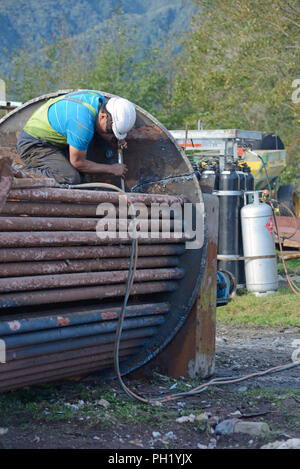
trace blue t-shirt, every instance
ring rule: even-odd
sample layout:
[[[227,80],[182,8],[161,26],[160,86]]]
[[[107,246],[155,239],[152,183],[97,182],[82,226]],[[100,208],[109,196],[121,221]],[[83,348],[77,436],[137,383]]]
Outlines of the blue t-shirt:
[[[48,119],[50,124],[55,130],[57,132],[63,135],[67,138],[67,143],[79,150],[86,151],[94,134],[95,124],[99,109],[99,102],[106,102],[105,98],[100,92],[92,90],[81,90],[65,95],[71,99],[79,100],[89,104],[96,110],[95,116],[93,113],[88,107],[81,103],[65,99],[60,100],[49,107],[48,114]],[[89,91],[96,94],[88,94]]]

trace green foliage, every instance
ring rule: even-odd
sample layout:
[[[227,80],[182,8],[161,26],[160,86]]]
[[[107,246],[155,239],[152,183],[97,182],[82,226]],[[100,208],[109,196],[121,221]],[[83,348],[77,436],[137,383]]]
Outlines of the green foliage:
[[[79,2],[75,0],[6,0],[0,3],[0,20],[1,26],[0,37],[1,43],[0,54],[1,76],[7,79],[12,74],[11,60],[12,54],[17,54],[21,50],[29,51],[32,64],[41,62],[45,45],[52,45],[61,32],[61,24],[64,23],[69,36],[73,41],[75,52],[78,48],[86,50],[89,58],[96,50],[97,41],[104,39],[104,31],[110,18],[121,8],[123,12],[122,18],[128,23],[130,28],[134,27],[138,32],[138,44],[140,49],[144,49],[156,42],[164,44],[167,35],[181,32],[188,27],[192,13],[196,8],[191,0],[185,0],[183,5],[181,0],[120,0],[112,2],[112,0],[83,0]],[[177,41],[171,45],[173,50],[177,48]]]
[[[145,51],[138,39],[137,29],[130,26],[123,14],[123,10],[119,9],[105,25],[101,38],[96,44],[96,52],[92,53],[82,48],[75,47],[75,41],[68,34],[63,24],[62,31],[53,44],[45,46],[37,62],[27,50],[23,50],[13,57],[13,74],[12,79],[8,81],[8,90],[17,100],[26,101],[36,96],[60,89],[67,89],[86,88],[99,90],[122,96],[134,102],[166,122],[173,110],[168,106],[172,92],[172,83],[175,73],[175,64],[170,54],[170,40],[166,40],[164,47],[148,46]],[[31,73],[34,66],[35,73]]]
[[[292,102],[292,82],[300,76],[300,5],[298,0],[234,0],[230,3],[219,0],[195,0],[192,7],[189,0],[172,2],[168,0],[133,1],[123,0],[116,3],[112,13],[109,0],[99,3],[94,0],[85,0],[79,4],[72,0],[67,11],[65,0],[59,0],[60,14],[53,20],[53,2],[41,1],[41,8],[33,13],[32,29],[39,25],[39,46],[29,39],[19,38],[24,47],[12,56],[8,95],[15,100],[25,101],[35,96],[59,89],[92,88],[123,96],[144,108],[169,128],[195,127],[199,118],[203,120],[206,128],[241,128],[278,133],[288,149],[288,166],[282,174],[280,183],[296,183],[296,175],[300,173],[299,103]],[[17,15],[16,25],[28,31],[29,12],[36,0],[22,1],[23,15]],[[0,6],[0,18],[5,19],[16,2],[12,0]],[[192,12],[197,10],[189,31],[189,23]],[[45,12],[50,17],[51,29],[44,17]],[[182,36],[183,28],[189,32]]]
[[[70,38],[65,28],[64,24],[62,24],[62,29],[59,35],[51,45],[45,45],[41,51],[38,59],[36,60],[30,51],[26,49],[21,50],[12,57],[12,76],[7,83],[8,93],[13,95],[15,100],[19,100],[24,102],[36,96],[61,89],[76,88],[83,87],[86,79],[87,61],[86,51],[75,47],[74,39]]]
[[[292,102],[292,81],[300,76],[300,56],[299,52],[300,30],[300,5],[298,0],[243,0],[234,0],[230,2],[219,0],[194,0],[200,11],[194,20],[191,33],[187,36],[181,62],[181,73],[177,76],[174,101],[182,110],[181,127],[187,121],[192,128],[201,116],[206,128],[241,128],[278,133],[286,145],[291,145],[299,135],[299,104]],[[293,167],[299,172],[300,166],[299,145],[293,152],[298,155],[293,159]],[[286,174],[288,180],[292,175]]]

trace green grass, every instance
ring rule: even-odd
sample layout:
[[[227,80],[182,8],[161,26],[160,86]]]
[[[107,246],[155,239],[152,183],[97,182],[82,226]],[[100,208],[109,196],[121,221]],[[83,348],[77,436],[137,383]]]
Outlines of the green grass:
[[[290,259],[285,261],[286,266],[289,273],[292,272],[294,272],[300,275],[300,259]],[[284,270],[283,264],[282,262],[278,262],[277,266],[278,268],[278,273],[282,275],[284,275],[285,271]],[[279,259],[281,259],[280,256],[279,252],[278,251]]]
[[[280,288],[278,293],[269,296],[257,297],[253,294],[237,294],[228,305],[217,308],[217,320],[227,324],[239,324],[279,326],[300,326],[300,303],[299,296],[295,295],[290,289],[284,288]]]
[[[251,400],[252,403],[258,405],[262,403],[273,403],[272,411],[279,414],[280,418],[285,420],[285,426],[291,430],[299,430],[300,426],[300,408],[299,404],[300,400],[300,390],[295,389],[283,388],[279,391],[273,388],[266,388],[262,389],[252,389],[245,392],[243,398],[247,401]],[[275,431],[277,426],[277,425],[273,418],[272,426]],[[268,421],[270,415],[264,416],[264,420]]]
[[[27,388],[1,395],[0,402],[0,420],[5,414],[5,420],[10,421],[19,418],[25,413],[30,414],[32,422],[50,421],[62,421],[81,420],[88,426],[96,424],[104,428],[124,423],[142,423],[151,424],[154,426],[161,426],[169,420],[173,420],[178,416],[178,412],[166,412],[163,407],[155,407],[142,404],[133,400],[129,400],[123,393],[119,394],[114,392],[110,387],[104,387],[96,386],[91,388],[82,383],[74,385],[70,390],[69,386],[54,387],[43,386]],[[100,399],[104,399],[110,403],[109,408],[104,408],[97,404]],[[79,406],[79,401],[84,401]]]
[[[5,420],[8,425],[17,420],[23,425],[27,424],[29,419],[32,424],[44,422],[62,422],[67,421],[80,422],[86,427],[96,426],[105,430],[113,426],[118,427],[119,425],[134,424],[150,425],[159,429],[175,421],[176,417],[193,414],[197,415],[203,412],[201,405],[189,403],[187,399],[185,408],[173,408],[169,409],[164,406],[152,406],[143,404],[127,397],[123,392],[117,392],[110,386],[90,386],[84,383],[71,384],[49,385],[26,388],[2,394],[0,398],[0,420]],[[181,386],[186,390],[199,384],[198,380],[189,380],[189,388],[185,383]],[[158,396],[158,387],[160,383],[159,380],[152,383],[154,387],[153,396]],[[106,408],[101,407],[98,403],[100,399],[105,399],[110,405]],[[166,391],[173,381],[163,382]],[[134,382],[130,382],[130,388],[134,387]],[[199,422],[198,429],[202,428]]]

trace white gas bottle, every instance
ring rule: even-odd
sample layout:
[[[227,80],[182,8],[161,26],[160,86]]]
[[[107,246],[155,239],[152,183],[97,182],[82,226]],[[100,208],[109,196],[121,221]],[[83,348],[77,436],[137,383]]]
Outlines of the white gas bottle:
[[[259,294],[276,292],[278,288],[278,280],[277,265],[274,236],[273,235],[273,215],[271,207],[265,203],[261,203],[259,199],[259,192],[253,191],[254,198],[253,203],[245,205],[241,210],[242,235],[243,241],[244,257],[250,259],[245,259],[245,273],[247,290]]]

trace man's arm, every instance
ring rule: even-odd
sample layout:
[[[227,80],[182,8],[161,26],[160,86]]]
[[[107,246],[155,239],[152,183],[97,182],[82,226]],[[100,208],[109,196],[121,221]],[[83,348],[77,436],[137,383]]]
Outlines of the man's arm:
[[[116,176],[123,177],[127,174],[127,169],[126,165],[122,164],[114,164],[110,165],[104,164],[100,164],[86,159],[87,152],[85,151],[79,150],[74,147],[69,146],[69,150],[70,162],[73,167],[79,171],[82,172],[97,174],[103,173],[104,174],[110,174]]]

